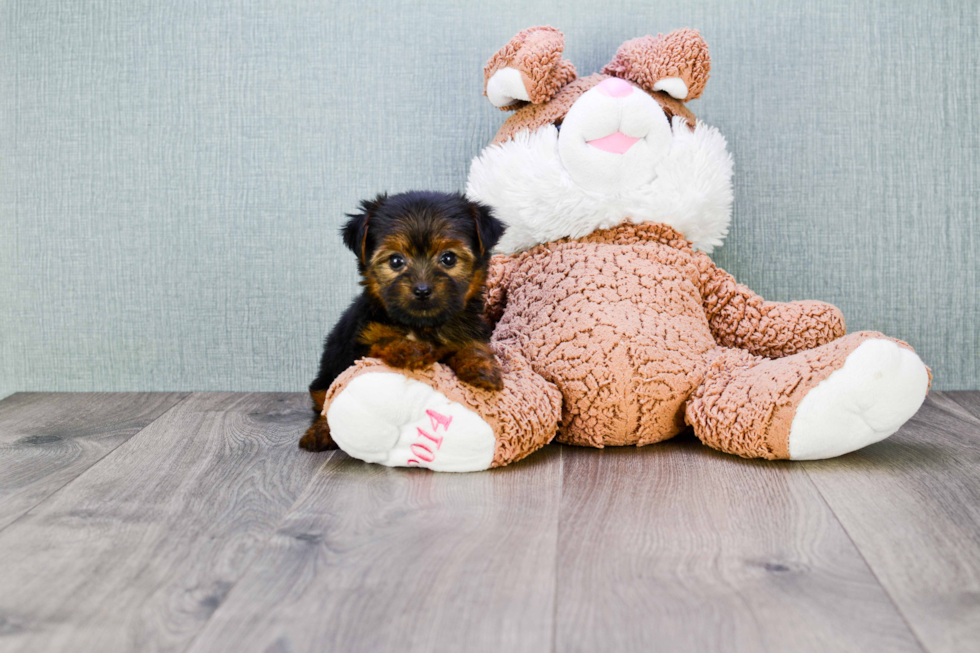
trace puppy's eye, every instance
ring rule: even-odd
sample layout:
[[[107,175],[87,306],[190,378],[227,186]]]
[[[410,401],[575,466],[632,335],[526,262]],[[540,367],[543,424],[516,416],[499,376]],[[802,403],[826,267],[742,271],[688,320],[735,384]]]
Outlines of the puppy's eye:
[[[388,260],[389,265],[391,269],[396,271],[401,269],[404,267],[406,262],[403,256],[399,254],[392,254]]]
[[[457,261],[457,257],[455,253],[451,252],[444,252],[440,257],[440,262],[444,267],[449,268],[453,267]]]

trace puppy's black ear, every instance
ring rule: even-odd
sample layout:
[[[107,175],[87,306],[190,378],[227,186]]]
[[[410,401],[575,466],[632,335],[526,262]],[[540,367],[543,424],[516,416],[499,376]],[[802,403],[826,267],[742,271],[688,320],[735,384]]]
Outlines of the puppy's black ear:
[[[487,206],[477,202],[468,201],[470,208],[474,218],[476,229],[477,245],[481,255],[490,252],[502,236],[506,228],[504,224],[494,216],[492,210]]]
[[[369,226],[371,218],[381,207],[387,199],[387,194],[380,194],[373,200],[363,200],[360,205],[361,213],[346,214],[349,219],[342,229],[342,236],[345,246],[358,256],[359,261],[366,265],[369,252],[373,249],[373,243],[369,242]]]

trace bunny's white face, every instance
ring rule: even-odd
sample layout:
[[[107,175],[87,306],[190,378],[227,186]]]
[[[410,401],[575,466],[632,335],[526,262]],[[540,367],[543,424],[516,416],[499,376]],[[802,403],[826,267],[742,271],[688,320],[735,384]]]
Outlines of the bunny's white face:
[[[559,126],[558,149],[561,162],[572,181],[584,190],[608,195],[625,192],[651,183],[656,175],[657,166],[669,153],[672,139],[671,128],[663,109],[651,96],[626,81],[614,77],[606,79],[581,95],[574,103]]]
[[[578,238],[628,222],[660,222],[676,228],[698,249],[710,252],[727,234],[732,202],[732,161],[724,138],[716,129],[697,123],[682,102],[700,97],[711,67],[706,44],[697,31],[687,29],[633,39],[622,44],[602,73],[579,79],[572,63],[562,58],[565,37],[552,27],[533,27],[519,33],[490,59],[484,69],[485,94],[494,106],[514,111],[494,140],[471,164],[466,194],[472,199],[487,204],[508,227],[497,249],[510,254],[565,237]]]
[[[502,253],[513,253],[565,237],[577,238],[627,222],[661,222],[676,228],[699,249],[710,252],[727,235],[732,203],[732,161],[724,138],[716,129],[699,122],[693,132],[683,118],[675,117],[670,124],[662,108],[650,95],[617,79],[632,89],[628,94],[606,95],[599,84],[578,97],[558,127],[551,123],[532,131],[522,131],[503,143],[491,145],[472,161],[466,191],[471,199],[487,204],[508,227],[497,248]]]

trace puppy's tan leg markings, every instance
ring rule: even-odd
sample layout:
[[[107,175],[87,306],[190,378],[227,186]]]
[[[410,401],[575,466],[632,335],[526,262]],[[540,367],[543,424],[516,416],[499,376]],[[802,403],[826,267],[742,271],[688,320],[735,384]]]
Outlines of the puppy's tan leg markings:
[[[428,367],[439,361],[436,349],[428,342],[412,340],[401,338],[401,339],[384,342],[373,345],[369,355],[382,360],[388,365],[393,367],[414,370]]]
[[[310,392],[314,405],[314,407],[317,413],[323,412],[322,411],[326,396],[327,389],[311,391]]]
[[[326,417],[320,415],[304,434],[299,442],[299,447],[305,450],[314,452],[328,450],[333,450],[338,448],[331,437]]]
[[[498,391],[503,389],[502,373],[494,355],[489,346],[481,342],[474,343],[457,351],[447,362],[460,380],[486,390]]]
[[[432,365],[439,359],[439,354],[434,345],[428,342],[414,339],[410,331],[378,323],[371,323],[361,332],[360,341],[370,347],[369,356],[380,359],[390,366],[398,368],[411,369],[421,369]]]

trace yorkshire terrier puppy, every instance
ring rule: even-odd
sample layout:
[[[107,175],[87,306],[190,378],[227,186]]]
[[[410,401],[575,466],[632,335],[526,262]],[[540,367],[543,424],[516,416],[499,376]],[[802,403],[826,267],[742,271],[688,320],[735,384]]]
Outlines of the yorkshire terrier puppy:
[[[317,377],[309,387],[318,415],[298,444],[309,452],[337,448],[330,436],[326,417],[320,415],[328,388],[339,375],[361,357],[377,357],[393,368],[420,369],[441,361],[449,365],[460,380],[488,390],[502,389],[501,371],[489,346],[490,328],[484,316],[484,287],[492,249],[503,233],[504,225],[494,217],[488,207],[467,200],[463,195],[431,192],[409,192],[388,197],[384,195],[361,203],[361,213],[347,215],[350,219],[342,229],[343,243],[357,255],[363,291],[347,309],[326,339]]]

